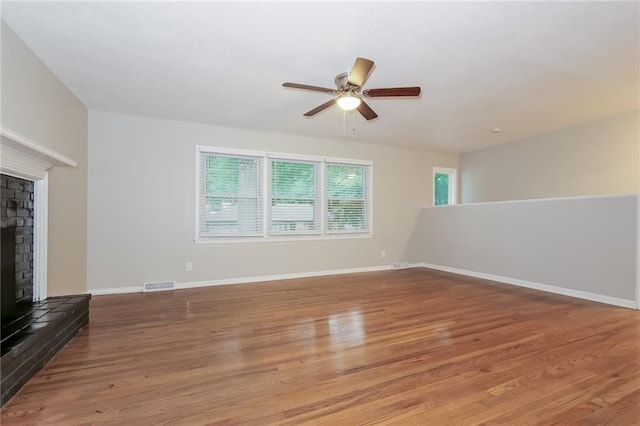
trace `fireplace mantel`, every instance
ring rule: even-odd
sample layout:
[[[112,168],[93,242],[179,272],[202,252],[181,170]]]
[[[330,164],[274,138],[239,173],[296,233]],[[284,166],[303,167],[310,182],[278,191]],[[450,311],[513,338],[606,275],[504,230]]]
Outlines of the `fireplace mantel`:
[[[4,126],[0,127],[1,141],[0,172],[25,179],[34,180],[43,179],[50,168],[55,166],[72,167],[76,167],[77,163],[73,160],[51,149],[44,145],[18,133]]]
[[[0,126],[1,143],[0,160],[0,173],[32,181],[34,181],[34,274],[33,279],[34,301],[41,301],[47,299],[47,238],[48,216],[48,171],[53,167],[77,167],[77,162],[55,151],[40,143],[18,133],[4,126]]]

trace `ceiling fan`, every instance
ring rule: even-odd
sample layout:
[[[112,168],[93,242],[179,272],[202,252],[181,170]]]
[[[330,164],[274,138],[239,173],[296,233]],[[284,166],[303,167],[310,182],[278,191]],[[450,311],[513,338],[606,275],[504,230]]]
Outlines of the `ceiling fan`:
[[[362,89],[375,63],[368,59],[358,57],[355,62],[350,72],[345,72],[338,74],[335,78],[336,89],[315,86],[288,82],[283,83],[283,87],[307,90],[328,93],[338,96],[305,113],[304,116],[310,117],[336,104],[342,109],[346,111],[356,110],[367,120],[372,120],[378,116],[363,99],[365,97],[371,98],[384,97],[398,97],[419,96],[421,91],[420,87],[402,87],[392,88]]]

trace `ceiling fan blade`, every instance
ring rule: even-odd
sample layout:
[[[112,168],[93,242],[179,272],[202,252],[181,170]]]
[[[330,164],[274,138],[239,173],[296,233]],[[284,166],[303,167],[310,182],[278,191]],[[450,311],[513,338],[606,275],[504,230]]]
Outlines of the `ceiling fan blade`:
[[[358,57],[355,62],[350,73],[348,81],[349,84],[359,87],[362,87],[366,81],[369,74],[374,65],[374,62],[368,59]]]
[[[363,100],[357,108],[358,112],[367,120],[371,120],[377,118],[378,116]]]
[[[294,83],[286,82],[284,83],[283,82],[283,87],[284,87],[307,90],[335,94],[338,92],[334,89],[316,86]]]
[[[421,92],[420,87],[399,87],[397,88],[390,88],[368,89],[363,91],[363,95],[370,97],[391,97],[414,96],[419,96]]]
[[[307,117],[310,117],[332,106],[336,103],[336,99],[330,99],[332,100],[326,102],[319,106],[311,110],[304,114],[303,115]]]

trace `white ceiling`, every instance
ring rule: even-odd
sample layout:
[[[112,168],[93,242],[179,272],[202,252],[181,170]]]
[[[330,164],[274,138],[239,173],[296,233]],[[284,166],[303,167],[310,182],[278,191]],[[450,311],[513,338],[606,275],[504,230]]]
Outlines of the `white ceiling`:
[[[640,108],[640,3],[635,2],[321,2],[22,2],[2,1],[2,18],[89,109],[338,139],[343,137],[343,112],[334,107],[308,119],[301,114],[330,99],[326,94],[281,88],[284,81],[331,87],[336,74],[349,70],[357,55],[377,62],[365,88],[420,85],[423,91],[419,99],[372,99],[367,102],[380,116],[369,123],[360,116],[347,114],[348,137],[353,140],[457,152],[466,152]],[[503,130],[496,135],[490,131],[496,126]]]

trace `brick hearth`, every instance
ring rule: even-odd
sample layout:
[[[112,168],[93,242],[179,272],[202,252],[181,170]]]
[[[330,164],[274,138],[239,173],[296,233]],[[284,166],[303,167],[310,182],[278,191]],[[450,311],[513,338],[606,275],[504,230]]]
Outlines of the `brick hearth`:
[[[1,335],[1,358],[0,371],[1,407],[10,400],[28,380],[32,377],[84,326],[89,322],[89,305],[90,295],[51,297],[42,302],[24,303],[19,304],[19,314],[12,320],[2,324]]]

